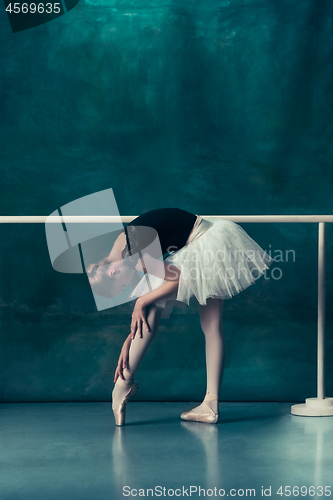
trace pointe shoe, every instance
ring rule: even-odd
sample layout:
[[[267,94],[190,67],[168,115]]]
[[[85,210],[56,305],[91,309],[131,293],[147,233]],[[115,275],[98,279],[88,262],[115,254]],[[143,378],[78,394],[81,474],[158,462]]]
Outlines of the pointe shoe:
[[[137,392],[139,385],[136,383],[132,383],[129,387],[128,391],[116,410],[113,410],[115,420],[115,424],[118,426],[122,426],[125,424],[126,408],[126,403],[127,403],[129,399],[133,398]]]
[[[206,410],[205,413],[197,413],[192,410],[188,412],[185,412],[181,414],[181,419],[188,421],[192,421],[206,423],[216,423],[219,417],[218,413],[215,413],[207,404],[203,402],[201,405]]]

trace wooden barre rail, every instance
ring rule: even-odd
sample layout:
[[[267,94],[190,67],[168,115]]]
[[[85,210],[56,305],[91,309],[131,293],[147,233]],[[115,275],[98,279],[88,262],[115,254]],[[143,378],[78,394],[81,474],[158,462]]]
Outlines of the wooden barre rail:
[[[237,222],[267,222],[302,223],[308,223],[333,222],[333,215],[249,215],[245,216],[237,215],[210,215],[203,215],[200,217],[213,217],[217,219],[221,218]],[[121,222],[128,223],[138,216],[60,216],[60,220],[67,223],[74,222],[78,223],[81,222]],[[59,216],[0,216],[0,223],[45,223],[46,221],[52,223],[52,222],[59,223]]]

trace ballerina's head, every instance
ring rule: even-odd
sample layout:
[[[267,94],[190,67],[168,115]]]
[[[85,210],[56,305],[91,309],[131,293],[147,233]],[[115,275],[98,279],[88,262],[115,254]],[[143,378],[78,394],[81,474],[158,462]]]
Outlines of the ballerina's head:
[[[122,293],[127,285],[129,285],[135,272],[135,269],[129,259],[123,259],[115,261],[111,261],[107,256],[97,264],[90,264],[86,269],[90,285],[95,294],[105,297],[114,297]]]

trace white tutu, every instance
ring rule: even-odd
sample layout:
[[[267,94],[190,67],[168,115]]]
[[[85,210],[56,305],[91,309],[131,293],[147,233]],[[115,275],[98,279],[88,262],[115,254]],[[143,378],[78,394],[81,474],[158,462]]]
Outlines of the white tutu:
[[[169,317],[176,300],[181,303],[188,304],[193,295],[201,305],[206,305],[207,298],[216,298],[229,299],[251,285],[262,276],[273,260],[246,232],[242,227],[232,221],[221,219],[217,220],[209,217],[203,219],[199,217],[185,246],[169,255],[165,260],[166,264],[171,264],[175,266],[181,271],[178,289],[176,293],[169,297],[155,302],[157,306],[163,308],[162,317]],[[147,274],[133,291],[132,296],[137,297],[147,293],[152,289],[158,288],[166,281]]]

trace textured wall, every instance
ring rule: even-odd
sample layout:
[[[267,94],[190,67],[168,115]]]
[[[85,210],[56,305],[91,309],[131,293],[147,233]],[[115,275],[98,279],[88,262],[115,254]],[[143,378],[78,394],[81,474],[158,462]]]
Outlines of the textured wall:
[[[1,106],[0,137],[1,183],[0,215],[47,215],[60,206],[82,196],[112,187],[122,214],[134,215],[158,207],[176,206],[200,214],[332,214],[332,81],[333,63],[332,2],[307,0],[291,2],[276,0],[107,2],[81,0],[77,7],[63,17],[36,28],[12,35],[5,13],[0,14]],[[85,276],[59,274],[52,270],[47,250],[43,224],[0,226],[1,394],[2,401],[109,400],[118,353],[129,328],[131,304],[97,313]],[[227,363],[221,398],[228,400],[300,400],[316,394],[316,282],[317,230],[314,224],[241,224],[265,250],[281,249],[283,261],[286,249],[294,249],[297,260],[275,263],[282,271],[282,280],[263,279],[224,305]],[[162,323],[160,333],[137,375],[142,387],[136,399],[162,400],[200,399],[205,390],[204,343],[194,302],[186,312],[179,310]],[[333,227],[327,227],[327,279],[327,394],[333,394],[331,359],[333,349],[331,300],[333,267],[331,263]]]

